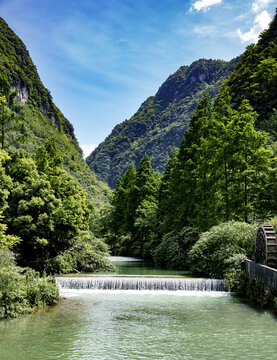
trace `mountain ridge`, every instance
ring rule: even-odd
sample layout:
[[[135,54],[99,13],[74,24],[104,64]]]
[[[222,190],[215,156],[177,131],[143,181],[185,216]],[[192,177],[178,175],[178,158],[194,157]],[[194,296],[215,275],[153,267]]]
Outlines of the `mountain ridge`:
[[[181,66],[174,74],[170,75],[157,91],[156,95],[148,97],[141,105],[136,113],[129,119],[115,126],[111,133],[86,159],[89,167],[113,188],[118,178],[124,173],[132,161],[137,167],[145,152],[151,157],[153,169],[163,172],[173,146],[179,146],[184,132],[188,128],[190,117],[204,90],[210,93],[212,98],[216,96],[222,83],[235,68],[240,58],[238,57],[230,61],[201,59],[193,62],[190,66]]]

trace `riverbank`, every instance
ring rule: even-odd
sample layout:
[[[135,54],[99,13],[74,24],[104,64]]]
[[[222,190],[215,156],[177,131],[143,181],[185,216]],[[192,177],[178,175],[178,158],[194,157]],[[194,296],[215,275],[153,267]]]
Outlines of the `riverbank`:
[[[244,273],[241,279],[238,290],[238,295],[247,298],[252,303],[261,307],[267,309],[271,310],[274,314],[277,314],[277,291],[261,283],[259,280],[250,278],[248,274]]]
[[[23,268],[15,266],[6,267],[0,268],[0,319],[10,318],[14,318],[34,312],[35,310],[42,309],[50,305],[53,305],[57,303],[59,298],[59,289],[54,279],[50,277],[44,276],[40,277],[39,273],[29,268]]]

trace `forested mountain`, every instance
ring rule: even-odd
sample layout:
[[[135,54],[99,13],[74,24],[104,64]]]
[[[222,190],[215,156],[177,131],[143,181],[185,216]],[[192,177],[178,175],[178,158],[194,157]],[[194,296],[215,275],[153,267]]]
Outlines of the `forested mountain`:
[[[202,91],[205,90],[210,94],[212,99],[216,96],[222,83],[234,70],[239,60],[239,56],[229,62],[218,60],[208,60],[202,59],[194,62],[189,66],[183,66],[166,80],[159,89],[155,96],[149,97],[140,107],[134,116],[115,127],[112,132],[92,153],[86,160],[93,171],[97,174],[113,188],[116,184],[117,180],[126,170],[132,161],[137,168],[145,152],[151,157],[151,162],[154,169],[163,172],[173,146],[179,146],[185,130],[187,130],[191,116],[197,103],[201,97]]]
[[[275,16],[268,29],[261,34],[257,44],[249,45],[241,57],[241,59],[236,69],[228,79],[227,84],[230,89],[230,93],[234,107],[238,109],[239,105],[243,99],[248,99],[252,107],[258,114],[258,118],[256,123],[256,127],[264,130],[273,130],[271,123],[270,129],[268,121],[277,108],[277,17]]]
[[[90,170],[82,156],[82,151],[75,136],[73,126],[64,116],[54,103],[50,93],[44,86],[40,79],[39,75],[26,47],[20,38],[13,32],[2,18],[0,18],[0,75],[5,75],[13,90],[18,89],[18,99],[14,106],[14,110],[23,119],[24,125],[24,129],[19,130],[28,134],[25,143],[15,144],[9,146],[9,151],[13,152],[17,149],[23,149],[32,154],[39,146],[43,145],[45,139],[52,138],[63,155],[63,165],[66,169],[83,187],[88,193],[95,203],[104,201],[110,189]],[[17,135],[16,131],[9,133],[9,143],[11,144]]]

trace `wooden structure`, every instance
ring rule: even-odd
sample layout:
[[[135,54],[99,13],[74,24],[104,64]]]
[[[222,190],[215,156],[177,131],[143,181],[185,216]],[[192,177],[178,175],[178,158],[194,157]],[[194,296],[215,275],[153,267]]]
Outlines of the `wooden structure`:
[[[275,232],[271,225],[261,225],[258,230],[256,240],[255,261],[256,263],[268,266],[268,267],[277,268],[277,240]]]

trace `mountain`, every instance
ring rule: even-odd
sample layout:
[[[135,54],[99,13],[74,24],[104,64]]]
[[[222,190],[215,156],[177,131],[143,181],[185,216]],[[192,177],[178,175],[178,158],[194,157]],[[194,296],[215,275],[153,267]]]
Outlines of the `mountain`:
[[[90,197],[97,205],[105,201],[110,192],[108,186],[104,183],[90,170],[82,156],[82,151],[75,136],[73,126],[64,116],[54,103],[48,89],[46,89],[41,81],[36,68],[23,42],[13,31],[4,20],[0,17],[0,75],[6,74],[12,89],[19,89],[17,104],[15,110],[24,120],[25,126],[25,130],[28,134],[28,140],[23,144],[12,146],[8,150],[12,152],[19,148],[32,153],[48,138],[54,138],[63,156],[64,166],[68,171],[87,191]]]
[[[256,44],[249,45],[241,57],[241,59],[236,69],[228,79],[227,83],[230,89],[233,104],[237,109],[243,99],[248,99],[250,103],[258,114],[258,119],[256,125],[257,128],[268,130],[264,123],[269,120],[273,113],[273,109],[277,109],[277,14],[276,14],[268,29],[261,33],[259,40]]]
[[[86,160],[91,169],[113,188],[115,187],[117,180],[126,170],[133,161],[137,167],[145,152],[151,157],[151,163],[154,169],[163,172],[173,146],[179,147],[184,132],[188,127],[191,115],[204,90],[208,91],[213,99],[217,93],[222,83],[234,70],[239,60],[239,56],[229,62],[218,60],[211,60],[201,59],[194,62],[189,66],[183,66],[166,80],[155,95],[148,98],[131,118],[116,126],[111,133],[90,155]]]

